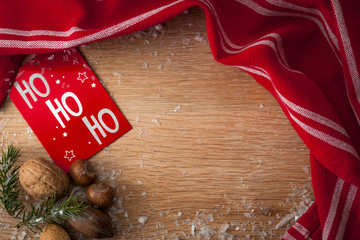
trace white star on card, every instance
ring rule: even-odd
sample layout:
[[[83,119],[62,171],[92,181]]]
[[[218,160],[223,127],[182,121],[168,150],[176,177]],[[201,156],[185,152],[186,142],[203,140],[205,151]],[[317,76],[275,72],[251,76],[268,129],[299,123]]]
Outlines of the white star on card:
[[[97,86],[95,85],[97,84],[93,83],[91,84],[92,88],[95,88]]]
[[[66,155],[63,157],[66,158],[70,161],[72,161],[70,160],[76,156],[73,154],[73,150],[69,151],[67,151],[65,150]]]
[[[63,135],[65,137],[67,137],[68,133],[66,132],[64,132]]]
[[[79,72],[78,72],[79,75],[77,79],[78,80],[82,81],[83,84],[85,80],[89,78],[86,76],[86,72],[81,73]]]
[[[60,80],[58,79],[54,82],[56,82],[56,84],[60,84]]]

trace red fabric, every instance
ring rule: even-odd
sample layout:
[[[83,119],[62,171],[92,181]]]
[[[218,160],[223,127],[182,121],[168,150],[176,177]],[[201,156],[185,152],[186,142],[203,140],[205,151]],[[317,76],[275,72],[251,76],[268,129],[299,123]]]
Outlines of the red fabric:
[[[49,52],[54,51],[133,32],[167,20],[194,5],[200,5],[206,12],[209,41],[215,59],[222,63],[234,66],[248,72],[276,98],[294,128],[310,150],[313,182],[316,204],[284,235],[284,239],[360,239],[359,214],[360,159],[358,153],[360,149],[360,128],[359,124],[360,102],[360,79],[359,75],[360,53],[360,22],[358,18],[360,7],[360,1],[350,0],[266,0],[169,0],[159,1],[139,0],[135,2],[126,0],[90,1],[31,1],[20,0],[16,1],[1,1],[0,6],[0,54],[7,55]]]
[[[5,100],[17,74],[17,72],[24,58],[24,55],[1,56],[0,54],[0,105]]]

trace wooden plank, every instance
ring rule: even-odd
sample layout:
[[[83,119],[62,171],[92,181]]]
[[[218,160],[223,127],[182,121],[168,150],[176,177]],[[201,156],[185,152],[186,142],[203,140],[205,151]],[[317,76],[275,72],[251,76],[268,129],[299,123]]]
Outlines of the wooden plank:
[[[133,127],[130,132],[93,157],[90,161],[95,164],[99,177],[117,184],[117,201],[110,212],[113,216],[117,239],[152,239],[223,238],[244,239],[279,238],[294,221],[286,223],[278,229],[274,228],[285,216],[303,209],[313,197],[309,169],[308,150],[291,126],[277,103],[267,91],[248,75],[232,67],[222,65],[214,61],[206,37],[205,16],[200,8],[192,8],[190,13],[181,15],[165,23],[162,30],[149,29],[142,32],[80,47],[81,51],[95,72]],[[2,107],[0,117],[0,139],[2,148],[11,143],[23,149],[20,163],[31,157],[38,156],[50,158],[10,100]],[[10,239],[12,234],[23,234],[23,229],[14,232],[11,227],[15,222],[2,212],[0,239]],[[138,221],[140,217],[147,217],[144,226]],[[73,239],[86,239],[73,233]],[[29,239],[33,235],[28,231],[26,235]]]

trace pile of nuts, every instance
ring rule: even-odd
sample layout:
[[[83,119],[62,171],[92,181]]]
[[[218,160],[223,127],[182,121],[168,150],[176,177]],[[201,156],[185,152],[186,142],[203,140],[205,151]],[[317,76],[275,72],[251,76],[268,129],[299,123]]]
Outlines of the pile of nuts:
[[[69,174],[75,184],[82,186],[88,186],[86,193],[87,198],[89,202],[98,207],[98,209],[90,205],[77,217],[66,221],[77,231],[87,236],[95,238],[110,238],[114,236],[111,218],[100,208],[107,208],[111,206],[114,196],[114,192],[110,185],[104,182],[99,182],[93,183],[96,176],[95,170],[89,161],[83,160],[78,160],[72,164]],[[37,200],[45,200],[55,193],[59,199],[69,192],[69,180],[67,174],[60,168],[52,162],[39,158],[34,158],[25,162],[19,169],[19,177],[20,183],[26,192],[31,196]],[[39,240],[45,239],[50,240],[55,239],[66,240],[70,239],[66,232],[60,226],[53,224],[49,224],[44,227]]]
[[[87,199],[93,204],[101,208],[106,208],[111,206],[114,197],[114,193],[112,189],[108,184],[103,182],[96,183],[89,185],[94,181],[95,177],[95,171],[93,167],[89,161],[83,160],[79,160],[74,162],[71,167],[69,171],[70,176],[77,185],[84,186],[89,186],[86,192]]]

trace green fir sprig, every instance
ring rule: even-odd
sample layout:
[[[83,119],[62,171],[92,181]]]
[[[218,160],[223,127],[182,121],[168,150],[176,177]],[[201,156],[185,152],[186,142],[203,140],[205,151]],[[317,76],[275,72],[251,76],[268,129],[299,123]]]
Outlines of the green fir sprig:
[[[14,166],[17,160],[20,156],[20,149],[15,148],[11,144],[8,148],[7,154],[2,151],[1,166],[2,168],[0,172],[0,181],[1,189],[0,200],[3,206],[2,207],[14,218],[18,218],[20,214],[24,211],[24,207],[21,200],[20,201],[19,195],[20,191],[15,189],[19,188],[18,187],[18,176],[19,172],[18,170],[20,166]]]
[[[19,171],[19,166],[14,166],[20,155],[20,150],[11,145],[10,145],[6,153],[2,150],[2,156],[0,164],[1,165],[0,174],[0,199],[1,207],[7,211],[9,215],[21,221],[14,227],[20,228],[19,227],[24,226],[28,227],[31,231],[35,232],[35,230],[42,230],[38,225],[45,223],[54,222],[58,223],[64,220],[76,217],[83,210],[87,207],[83,202],[77,201],[77,196],[72,191],[67,198],[63,198],[57,201],[55,193],[45,201],[41,203],[39,207],[35,207],[32,203],[30,206],[30,212],[26,212],[24,205],[20,198],[20,191],[18,187]]]

